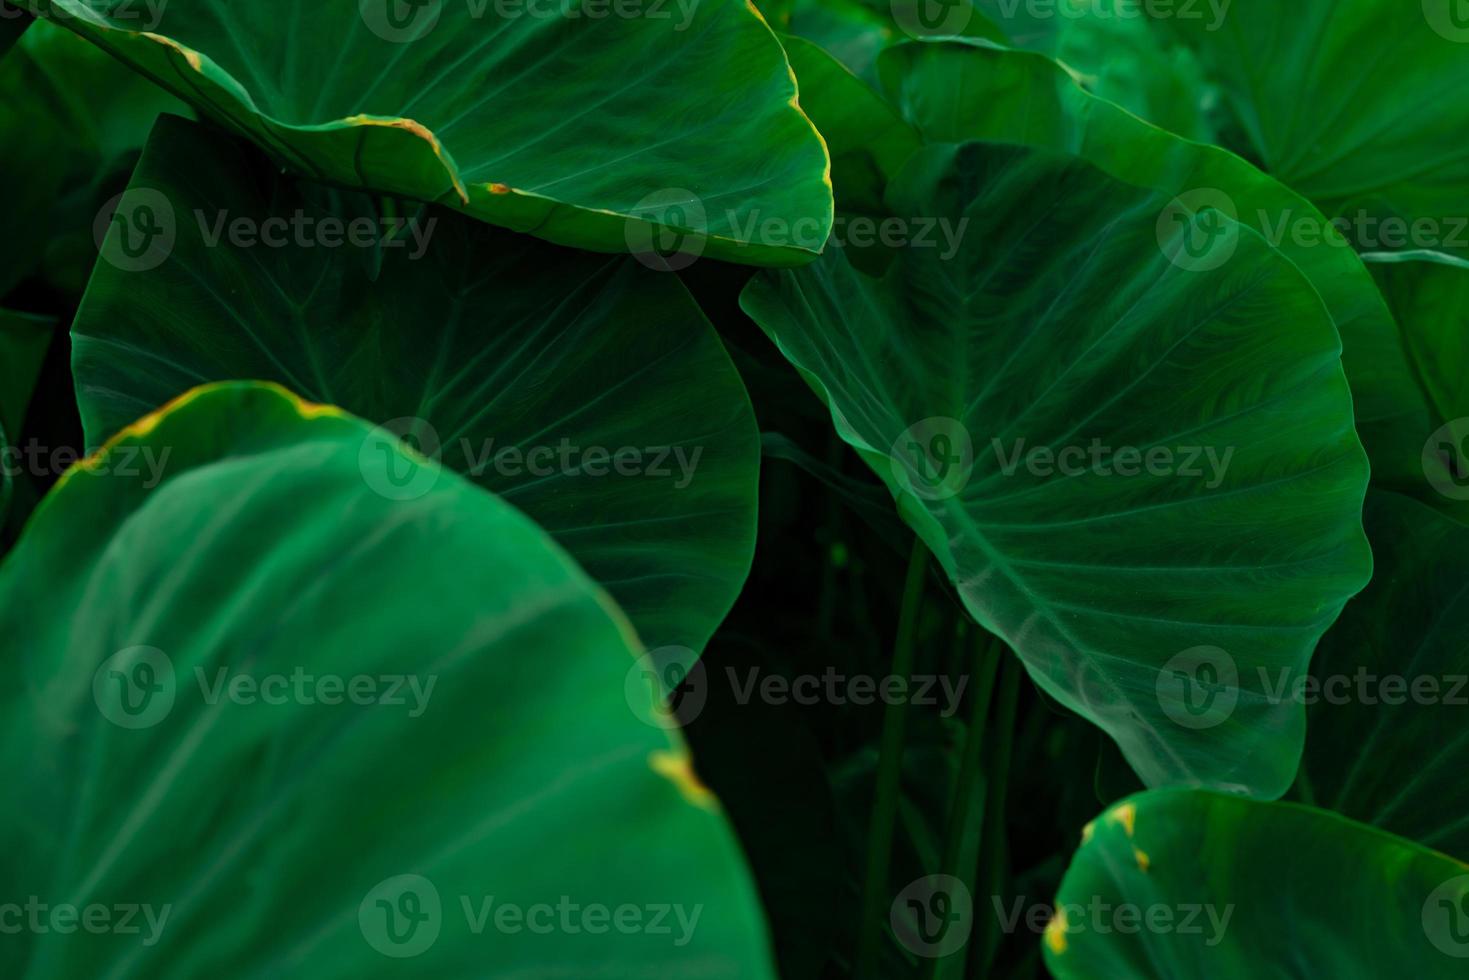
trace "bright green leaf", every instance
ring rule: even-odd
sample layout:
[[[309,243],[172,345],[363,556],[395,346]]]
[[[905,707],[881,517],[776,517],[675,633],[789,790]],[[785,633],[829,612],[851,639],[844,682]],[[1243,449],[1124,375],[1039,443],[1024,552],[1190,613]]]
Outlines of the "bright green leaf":
[[[1344,342],[1343,360],[1352,389],[1358,430],[1372,460],[1374,479],[1396,486],[1421,485],[1420,449],[1429,413],[1406,361],[1390,314],[1361,261],[1307,200],[1227,151],[1179,138],[1085,92],[1056,64],[1038,55],[955,43],[902,45],[886,53],[881,66],[886,85],[903,113],[929,140],[947,142],[981,139],[1024,144],[1076,154],[1120,181],[1158,191],[1173,209],[1218,208],[1260,233],[1303,271],[1325,303]],[[1324,235],[1313,247],[1281,231],[1302,222]]]
[[[705,254],[752,264],[799,264],[820,248],[833,215],[827,157],[819,136],[796,102],[795,82],[777,41],[753,7],[739,0],[659,5],[631,16],[600,16],[547,15],[532,5],[384,0],[300,4],[291,0],[170,0],[150,25],[139,24],[131,0],[111,0],[112,17],[96,14],[86,0],[46,0],[43,12],[168,86],[203,112],[248,135],[291,167],[330,182],[453,205],[483,220],[564,244],[606,251],[640,250],[644,238],[689,231],[701,235]],[[783,235],[764,241],[760,230],[772,218],[815,223],[814,244]]]
[[[1196,781],[1268,796],[1282,793],[1294,776],[1303,734],[1304,709],[1258,699],[1254,666],[1304,668],[1316,641],[1369,576],[1370,560],[1360,522],[1368,465],[1355,435],[1336,332],[1309,281],[1251,230],[1229,222],[1200,261],[1189,254],[1217,213],[1160,222],[1167,198],[1120,183],[1079,159],[1021,146],[930,147],[914,158],[888,190],[893,211],[963,231],[952,258],[937,247],[904,248],[881,281],[852,269],[839,250],[796,272],[762,273],[745,292],[744,306],[827,401],[839,432],[889,485],[906,517],[938,556],[973,616],[1012,645],[1043,689],[1108,732],[1149,785]],[[1232,716],[1196,715],[1172,677],[1216,649],[1236,658],[1246,690]]]
[[[1057,980],[1170,980],[1182,977],[1251,980],[1264,977],[1329,977],[1335,980],[1378,980],[1385,977],[1462,978],[1469,953],[1469,866],[1426,848],[1322,810],[1282,803],[1266,803],[1195,790],[1146,792],[1116,805],[1089,826],[1065,876],[1044,939],[1046,965]]]
[[[390,427],[538,520],[622,604],[648,645],[701,649],[740,591],[752,559],[760,440],[742,383],[714,331],[675,276],[646,269],[631,257],[568,252],[435,209],[408,209],[395,220],[358,198],[284,178],[256,154],[195,124],[165,119],[144,154],[74,324],[74,370],[88,443],[94,445],[132,419],[203,381],[251,378],[270,380]],[[145,250],[140,215],[167,226]],[[345,236],[352,226],[377,245],[364,249]]]
[[[638,652],[630,628],[609,600],[543,532],[513,508],[339,410],[303,403],[272,385],[230,384],[199,389],[127,430],[100,455],[70,472],[42,504],[0,572],[0,633],[14,638],[0,713],[8,803],[1,818],[8,849],[0,886],[8,901],[101,909],[111,924],[132,904],[135,931],[49,928],[8,935],[0,950],[6,976],[183,978],[215,974],[312,977],[421,976],[770,976],[763,923],[735,840],[690,769],[685,749],[627,691]],[[662,905],[699,913],[694,927],[669,933],[581,928],[587,908]],[[411,501],[377,494],[370,462],[384,457],[432,489]],[[552,937],[529,927],[547,916],[529,909],[570,903],[580,909]],[[498,915],[509,905],[526,914],[510,929]]]

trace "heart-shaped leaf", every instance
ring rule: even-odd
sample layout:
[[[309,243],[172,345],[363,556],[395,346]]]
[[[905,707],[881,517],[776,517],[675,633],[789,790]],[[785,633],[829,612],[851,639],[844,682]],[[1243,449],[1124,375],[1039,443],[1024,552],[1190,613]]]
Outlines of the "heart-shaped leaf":
[[[732,0],[685,3],[633,0],[635,9],[476,0],[356,0],[311,5],[284,0],[175,0],[149,8],[150,24],[131,0],[110,0],[98,13],[96,0],[43,0],[41,10],[167,86],[199,109],[249,136],[291,167],[323,180],[458,206],[480,219],[564,244],[606,251],[638,251],[659,231],[696,234],[705,254],[752,264],[799,264],[821,248],[833,215],[827,157],[819,135],[798,106],[794,78],[777,42],[752,5]],[[801,220],[819,229],[808,236],[757,237],[772,217],[787,227]]]
[[[5,975],[26,977],[367,976],[771,976],[763,926],[738,847],[675,733],[663,731],[642,687],[633,634],[613,604],[543,532],[508,504],[402,448],[397,439],[335,409],[303,403],[275,386],[237,383],[200,388],[130,428],[66,476],[41,505],[0,572],[0,635],[14,637],[0,709],[8,804],[0,817],[7,848],[0,888],[39,922],[0,943]],[[382,458],[431,489],[412,499],[392,500],[375,491]]]
[[[1046,965],[1057,980],[1169,980],[1184,977],[1232,978],[1289,977],[1372,978],[1400,976],[1446,980],[1462,977],[1469,952],[1469,866],[1411,842],[1322,810],[1290,804],[1253,801],[1195,790],[1161,790],[1138,795],[1116,805],[1090,825],[1063,881],[1044,939]]]
[[[1469,144],[1460,136],[1469,126],[1469,101],[1461,96],[1469,82],[1469,11],[1462,0],[1417,0],[1387,4],[1372,0],[1301,0],[1291,3],[1240,2],[1216,19],[1165,17],[1157,22],[1196,53],[1210,80],[1220,87],[1241,143],[1234,147],[1319,206],[1327,215],[1343,220],[1347,238],[1361,251],[1435,248],[1469,258],[1469,217],[1465,211],[1464,187],[1469,183]]]
[[[701,648],[733,602],[748,572],[753,550],[760,439],[743,385],[718,338],[676,277],[646,269],[631,258],[567,252],[434,209],[386,214],[368,202],[283,178],[261,157],[197,125],[168,119],[155,131],[119,211],[74,326],[74,369],[88,442],[94,445],[126,422],[201,382],[245,378],[271,380],[383,424],[531,515],[615,596],[649,645]],[[406,496],[415,487],[383,485],[384,492]]]
[[[1306,274],[1324,302],[1343,340],[1343,360],[1352,389],[1358,430],[1372,460],[1374,480],[1405,488],[1421,486],[1420,449],[1429,414],[1406,361],[1391,316],[1361,261],[1308,200],[1225,150],[1184,140],[1084,91],[1064,70],[1043,56],[956,43],[904,44],[885,53],[880,67],[895,104],[929,141],[950,142],[979,139],[1035,146],[1076,154],[1122,182],[1159,191],[1166,203],[1157,213],[1161,221],[1179,211],[1220,210],[1261,234]],[[1301,229],[1316,231],[1315,239],[1296,234]]]
[[[1188,781],[1278,796],[1294,777],[1303,733],[1304,709],[1255,697],[1254,665],[1305,667],[1313,646],[1371,570],[1360,518],[1368,465],[1354,432],[1336,334],[1316,292],[1296,268],[1254,233],[1212,211],[1161,222],[1167,198],[1117,181],[1079,159],[1026,147],[970,144],[924,149],[888,188],[893,211],[960,232],[958,249],[903,248],[881,281],[854,270],[837,250],[802,271],[760,274],[746,290],[742,304],[828,403],[838,431],[888,483],[907,519],[938,556],[973,616],[1011,644],[1041,687],[1107,731],[1149,785]],[[1248,689],[1227,707],[1176,682],[1219,650],[1236,660]]]

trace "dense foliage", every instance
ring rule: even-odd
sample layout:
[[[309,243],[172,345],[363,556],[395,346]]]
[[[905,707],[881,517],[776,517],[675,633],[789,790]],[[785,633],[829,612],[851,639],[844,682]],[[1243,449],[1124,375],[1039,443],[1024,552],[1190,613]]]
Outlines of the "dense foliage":
[[[1469,363],[1469,2],[1437,0],[0,0],[0,173],[12,194],[0,217],[0,633],[5,639],[0,959],[5,977],[967,978],[1464,977],[1469,965]]]

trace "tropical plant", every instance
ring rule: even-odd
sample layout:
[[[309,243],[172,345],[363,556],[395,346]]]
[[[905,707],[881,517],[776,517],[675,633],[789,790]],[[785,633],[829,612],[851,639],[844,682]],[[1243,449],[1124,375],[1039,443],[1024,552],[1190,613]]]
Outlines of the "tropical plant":
[[[0,868],[0,965],[18,978],[257,976],[887,978],[1463,977],[1469,966],[1469,736],[1469,143],[1469,5],[1462,0],[754,0],[0,0],[0,134],[10,203],[0,224],[0,576],[7,857]]]

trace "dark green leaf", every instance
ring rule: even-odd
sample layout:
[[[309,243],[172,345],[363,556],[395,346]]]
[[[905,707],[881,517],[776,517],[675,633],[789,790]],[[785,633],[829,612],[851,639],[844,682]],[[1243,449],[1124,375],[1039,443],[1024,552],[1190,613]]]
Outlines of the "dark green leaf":
[[[922,150],[888,189],[894,213],[933,218],[962,236],[952,257],[938,247],[902,249],[884,280],[853,270],[840,250],[797,272],[761,273],[745,292],[744,306],[828,403],[838,431],[887,482],[906,518],[939,557],[974,617],[1007,640],[1046,691],[1108,731],[1147,783],[1200,782],[1272,796],[1283,792],[1294,776],[1305,724],[1302,707],[1243,696],[1233,717],[1196,717],[1169,678],[1211,650],[1229,650],[1254,693],[1254,665],[1305,667],[1314,644],[1371,572],[1360,514],[1368,476],[1330,318],[1306,278],[1252,231],[1229,221],[1206,260],[1232,249],[1228,262],[1201,265],[1187,253],[1216,212],[1163,223],[1166,197],[1122,184],[1079,159],[1024,147],[971,144]]]
[[[675,277],[645,268],[632,258],[568,252],[438,210],[405,210],[401,229],[363,200],[285,179],[250,151],[195,125],[166,119],[150,142],[114,224],[74,327],[74,370],[88,443],[94,445],[127,421],[203,381],[251,378],[268,379],[383,424],[531,515],[619,600],[649,645],[701,648],[744,584],[753,548],[760,441],[744,388],[716,334]],[[143,250],[146,221],[167,227]],[[365,222],[361,238],[345,238],[348,222]]]

